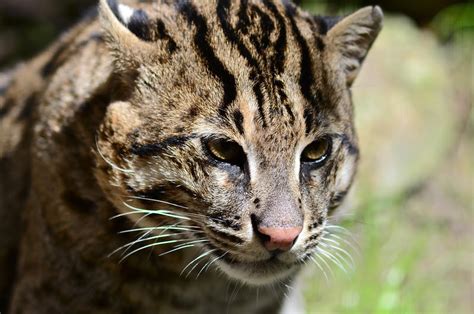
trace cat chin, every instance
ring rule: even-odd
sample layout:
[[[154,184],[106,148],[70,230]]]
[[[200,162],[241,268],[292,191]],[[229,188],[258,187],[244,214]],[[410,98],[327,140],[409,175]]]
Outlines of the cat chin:
[[[264,262],[256,264],[252,263],[238,263],[230,264],[220,260],[217,264],[219,269],[231,278],[253,286],[263,286],[268,285],[287,279],[296,273],[299,268],[298,266],[276,265],[270,262]]]

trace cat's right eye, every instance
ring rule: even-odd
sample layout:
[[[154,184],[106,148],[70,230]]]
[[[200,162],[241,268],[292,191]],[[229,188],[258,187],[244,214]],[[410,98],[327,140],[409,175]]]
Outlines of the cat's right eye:
[[[206,142],[206,147],[213,158],[219,161],[227,163],[234,165],[241,166],[245,163],[246,158],[245,153],[240,145],[233,141],[225,139],[211,139]]]

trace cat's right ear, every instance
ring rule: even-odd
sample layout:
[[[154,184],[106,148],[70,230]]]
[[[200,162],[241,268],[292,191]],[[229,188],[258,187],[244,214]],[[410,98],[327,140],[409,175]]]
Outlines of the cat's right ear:
[[[99,7],[99,13],[100,19],[107,43],[116,58],[124,62],[139,62],[140,55],[152,50],[152,46],[150,42],[150,22],[146,13],[142,10],[133,8],[119,3],[115,0],[100,0]]]

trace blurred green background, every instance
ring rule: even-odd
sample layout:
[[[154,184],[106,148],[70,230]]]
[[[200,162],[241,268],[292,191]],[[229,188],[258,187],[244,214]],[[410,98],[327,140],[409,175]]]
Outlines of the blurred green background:
[[[304,282],[308,313],[474,313],[474,140],[474,119],[472,111],[474,60],[474,4],[453,0],[427,0],[407,1],[383,0],[376,3],[382,6],[386,14],[385,26],[368,57],[360,75],[353,87],[357,127],[359,134],[362,154],[358,177],[352,193],[335,221],[349,230],[350,234],[338,233],[352,243],[354,248],[347,247],[355,259],[355,268],[345,273],[329,261],[327,266],[319,262],[325,270],[328,281],[317,266],[309,270]],[[0,0],[0,69],[32,56],[47,45],[63,30],[77,20],[95,0]],[[317,1],[305,0],[300,5],[314,13],[327,14],[346,14],[361,6],[375,3],[364,1]]]

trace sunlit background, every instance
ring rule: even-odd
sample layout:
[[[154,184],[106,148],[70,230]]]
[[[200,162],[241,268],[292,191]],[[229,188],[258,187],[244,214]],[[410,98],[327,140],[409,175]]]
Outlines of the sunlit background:
[[[377,2],[386,12],[385,26],[368,57],[360,75],[353,87],[357,125],[362,153],[358,179],[349,200],[340,213],[337,221],[349,231],[338,231],[342,247],[351,253],[355,266],[341,250],[332,253],[340,262],[339,266],[329,258],[314,265],[304,281],[308,313],[474,313],[474,122],[472,111],[474,60],[474,5],[466,2],[449,0],[402,1],[382,0]],[[0,0],[0,69],[26,59],[39,51],[82,14],[95,0]],[[319,14],[345,14],[368,3],[364,1],[306,1],[301,2],[306,9]]]

